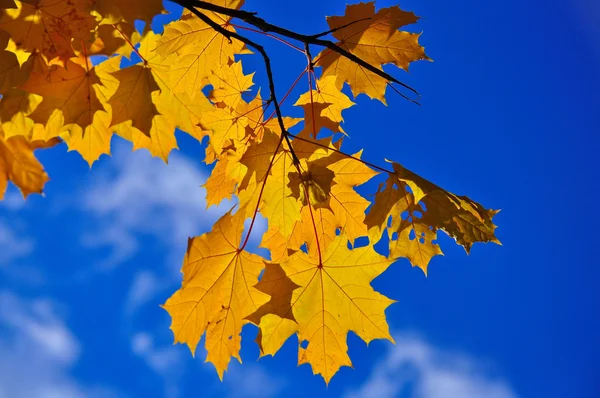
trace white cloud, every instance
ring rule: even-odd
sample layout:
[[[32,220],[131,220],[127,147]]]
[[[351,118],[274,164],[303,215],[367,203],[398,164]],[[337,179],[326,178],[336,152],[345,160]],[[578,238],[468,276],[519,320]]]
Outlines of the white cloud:
[[[80,385],[70,374],[70,369],[77,361],[80,351],[80,344],[61,318],[58,316],[57,305],[49,300],[38,299],[30,301],[24,300],[7,291],[0,291],[0,298],[0,377],[0,398],[26,397],[47,398],[110,397],[117,396],[108,389],[85,386]]]
[[[131,342],[131,350],[138,356],[145,361],[149,368],[153,370],[158,375],[162,377],[165,389],[164,395],[168,397],[177,397],[180,395],[178,386],[182,373],[184,369],[182,364],[184,352],[173,345],[162,347],[155,346],[152,336],[145,332],[140,332],[133,335]]]
[[[279,396],[282,391],[288,383],[280,377],[275,377],[266,372],[263,368],[258,365],[234,363],[232,360],[230,368],[225,375],[224,380],[225,387],[228,387],[231,393],[230,395],[241,398],[267,398]]]
[[[280,376],[275,376],[269,373],[259,365],[247,363],[241,364],[232,358],[222,383],[218,378],[213,364],[202,360],[199,364],[200,369],[209,376],[209,384],[203,387],[196,385],[193,389],[194,393],[209,390],[213,392],[207,395],[238,397],[239,398],[270,398],[280,396],[287,384],[287,380]],[[179,388],[180,382],[189,366],[193,361],[187,347],[180,345],[157,346],[151,334],[146,332],[139,332],[134,334],[131,340],[131,349],[139,357],[145,361],[147,365],[154,373],[162,378],[165,390],[164,395],[170,397],[177,397],[181,396]],[[195,358],[206,358],[206,351],[203,345],[198,345]]]
[[[11,263],[15,260],[19,258],[25,257],[33,251],[34,245],[33,241],[22,235],[17,237],[17,233],[7,224],[0,220],[0,247],[3,247],[0,251],[0,266]]]
[[[484,364],[464,354],[446,352],[431,345],[418,337],[409,335],[399,335],[394,337],[397,344],[390,349],[386,357],[376,365],[369,379],[357,390],[350,391],[345,398],[388,398],[397,397],[412,391],[413,398],[517,398],[517,395],[505,381],[486,372]]]
[[[205,190],[201,186],[205,181],[207,176],[196,164],[177,152],[171,153],[168,166],[161,159],[153,158],[145,151],[130,152],[125,144],[120,143],[114,146],[114,158],[106,163],[107,167],[100,167],[94,177],[95,183],[84,194],[82,209],[96,215],[100,225],[99,230],[85,234],[82,242],[88,246],[113,246],[114,252],[104,265],[107,269],[131,258],[140,249],[139,240],[141,235],[149,235],[168,245],[173,251],[171,258],[175,263],[174,267],[178,272],[188,238],[206,232],[225,210],[226,205],[206,209]]]
[[[131,342],[132,351],[137,355],[145,360],[149,367],[157,373],[157,374],[164,375],[168,374],[172,369],[177,367],[181,359],[182,352],[175,347],[171,345],[161,348],[154,345],[152,336],[150,334],[143,332],[139,332],[134,335]]]
[[[206,209],[205,189],[201,187],[208,175],[194,162],[177,152],[171,154],[168,165],[158,158],[152,158],[147,151],[130,152],[129,145],[118,140],[113,147],[113,158],[93,172],[93,184],[84,190],[81,205],[85,215],[92,214],[98,227],[82,236],[82,243],[88,247],[111,247],[112,251],[108,258],[104,258],[91,272],[109,270],[122,263],[133,258],[146,247],[155,248],[147,243],[149,237],[164,245],[168,250],[159,252],[161,256],[152,267],[152,272],[140,271],[133,282],[124,312],[129,315],[160,291],[179,282],[181,276],[180,269],[189,237],[197,236],[210,231],[215,221],[233,206],[232,202],[225,201],[219,206]],[[247,250],[255,250],[266,228],[266,220],[258,216]],[[90,277],[90,270],[83,270],[83,277]],[[169,264],[166,270],[155,265]]]
[[[0,207],[4,207],[11,211],[16,211],[22,209],[26,205],[26,201],[16,187],[10,185],[5,194],[4,199],[0,203]]]
[[[145,304],[155,296],[165,285],[157,278],[155,274],[149,271],[140,271],[135,275],[125,302],[124,310],[125,316],[130,316],[135,313],[136,310]]]

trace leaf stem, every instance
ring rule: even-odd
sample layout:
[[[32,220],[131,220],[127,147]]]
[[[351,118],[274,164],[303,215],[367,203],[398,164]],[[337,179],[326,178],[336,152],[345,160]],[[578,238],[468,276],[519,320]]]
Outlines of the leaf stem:
[[[336,32],[342,29],[346,28],[359,22],[361,22],[372,19],[370,17],[366,17],[361,19],[355,20],[345,24],[321,33],[310,36],[317,39],[319,38]]]
[[[283,135],[282,135],[276,148],[265,175],[259,194],[254,212],[253,217],[244,241],[238,251],[243,251],[247,244],[255,222],[259,209],[262,197],[267,180],[275,159],[280,147],[283,140]]]
[[[335,148],[333,148],[315,141],[303,138],[293,134],[289,133],[292,138],[312,144],[332,151],[340,154],[344,156],[355,160],[380,171],[390,174],[395,174],[395,172],[393,171],[379,166],[364,160],[353,156]]]
[[[300,179],[301,179],[304,190],[306,199],[310,214],[313,227],[318,254],[319,259],[319,263],[322,267],[322,255],[321,250],[318,233],[314,216],[312,209],[312,206],[310,202],[310,196],[307,184],[302,177],[303,173],[300,167],[300,162],[294,164],[296,169],[298,173]],[[286,133],[289,134],[291,137],[291,133]],[[292,149],[290,145],[290,151]]]
[[[116,25],[117,24],[112,24],[112,27],[119,32],[119,33],[132,49],[141,59],[144,62],[145,66],[148,62],[147,61],[141,54],[138,50],[132,43],[129,39]]]
[[[309,72],[308,75],[308,82],[309,90],[308,90],[310,97],[311,114],[312,120],[312,135],[315,139],[317,135],[316,126],[316,122],[314,106],[313,89],[313,75],[315,78],[315,87],[316,85],[316,76],[314,76],[314,65],[312,57],[310,50],[310,45],[305,43],[305,51],[307,59],[307,68]]]
[[[279,37],[272,34],[248,27],[240,25],[234,24],[229,24],[232,26],[236,28],[252,32],[261,34],[265,36],[269,37],[282,43],[302,53],[304,53],[304,51],[300,48],[285,40]]]
[[[283,95],[281,102],[280,100],[280,105],[282,105],[285,101],[291,92],[295,87],[299,81],[304,75],[307,71],[306,68],[296,79],[284,96]],[[274,110],[273,113],[267,118],[267,122],[273,118],[273,117],[276,113]]]

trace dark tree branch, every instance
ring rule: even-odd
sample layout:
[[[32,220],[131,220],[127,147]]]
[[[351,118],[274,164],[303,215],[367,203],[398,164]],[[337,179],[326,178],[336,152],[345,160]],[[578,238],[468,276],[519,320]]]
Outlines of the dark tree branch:
[[[172,0],[186,8],[204,22],[231,42],[232,38],[240,41],[247,45],[252,47],[262,55],[264,62],[269,83],[270,97],[269,102],[273,103],[282,135],[286,141],[295,164],[299,165],[299,160],[293,149],[289,138],[290,134],[286,129],[283,121],[283,117],[278,100],[277,101],[274,80],[270,59],[263,46],[235,32],[227,30],[194,7],[188,5],[189,1],[183,0]]]
[[[384,71],[367,62],[329,40],[319,38],[328,32],[322,34],[312,35],[304,35],[272,24],[257,16],[255,12],[233,9],[198,0],[172,0],[183,6],[192,12],[193,9],[198,8],[229,16],[229,17],[239,19],[265,32],[272,32],[301,42],[305,44],[322,46],[331,50],[390,82],[396,83],[417,95],[417,99],[411,99],[397,91],[402,96],[408,100],[416,103],[421,95],[415,89],[393,77]]]

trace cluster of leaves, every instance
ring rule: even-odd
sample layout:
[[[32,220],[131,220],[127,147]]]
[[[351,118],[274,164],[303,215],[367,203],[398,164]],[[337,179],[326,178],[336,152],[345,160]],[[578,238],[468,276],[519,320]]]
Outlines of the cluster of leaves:
[[[117,134],[166,161],[171,150],[177,148],[176,127],[199,140],[209,137],[204,161],[215,166],[205,185],[209,207],[236,196],[238,205],[217,221],[209,233],[190,239],[182,268],[183,284],[163,305],[172,318],[171,328],[177,341],[187,344],[193,353],[203,334],[210,361],[222,377],[232,357],[239,359],[242,327],[249,322],[257,326],[261,355],[275,354],[286,340],[296,333],[300,342],[298,364],[307,363],[328,382],[341,366],[351,366],[346,339],[351,330],[367,342],[380,338],[391,340],[384,311],[393,301],[372,289],[370,283],[401,256],[426,272],[431,257],[443,254],[435,240],[438,229],[446,232],[468,251],[474,242],[496,242],[492,218],[496,212],[462,196],[452,194],[391,161],[384,168],[361,160],[361,152],[347,155],[341,148],[343,112],[356,104],[341,90],[346,83],[354,96],[361,94],[385,102],[386,89],[404,86],[381,69],[387,63],[406,70],[412,61],[428,59],[418,42],[419,34],[398,30],[419,20],[414,14],[394,7],[377,10],[372,2],[348,5],[344,16],[327,18],[330,30],[313,36],[300,35],[268,23],[249,12],[239,10],[244,0],[176,1],[186,8],[180,18],[166,26],[163,34],[135,31],[134,20],[147,21],[163,11],[162,0],[0,0],[0,192],[3,196],[9,179],[26,194],[41,191],[48,176],[32,154],[35,149],[51,147],[62,141],[91,164],[102,154],[109,154],[112,134]],[[306,54],[309,63],[297,80],[308,79],[309,90],[294,103],[304,110],[304,118],[283,117],[280,106],[288,97],[277,100],[269,59],[263,47],[240,34],[241,30],[254,31],[279,40]],[[269,80],[269,96],[265,101],[259,90],[253,98],[247,97],[254,77],[244,73],[239,55],[250,53],[251,48],[263,56]],[[261,245],[270,251],[270,260],[244,250],[259,213],[269,221]],[[377,177],[383,180],[371,201],[359,194],[356,188]],[[390,246],[385,256],[373,248],[383,236]],[[364,236],[371,243],[357,248],[353,243]],[[325,47],[313,59],[310,46]],[[303,128],[295,135],[288,130],[299,122]],[[102,62],[92,62],[94,56],[106,56]],[[251,219],[250,226],[244,235],[244,221]],[[123,62],[123,57],[140,60]]]

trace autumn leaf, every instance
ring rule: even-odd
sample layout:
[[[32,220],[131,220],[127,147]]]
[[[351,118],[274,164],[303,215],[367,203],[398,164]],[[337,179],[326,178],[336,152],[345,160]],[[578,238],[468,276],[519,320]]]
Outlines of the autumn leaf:
[[[43,139],[49,139],[59,135],[64,125],[77,124],[83,128],[90,126],[93,122],[94,114],[105,109],[96,94],[95,86],[102,85],[101,81],[85,59],[69,59],[64,67],[59,65],[47,65],[42,57],[35,57],[33,69],[27,81],[20,88],[30,93],[39,95],[43,97],[42,101],[29,116],[35,123],[39,123],[45,126],[45,131]]]
[[[0,35],[0,61],[0,95],[4,95],[14,87],[23,84],[28,78],[31,68],[31,64],[26,65],[25,67],[21,67],[21,65],[16,54],[5,49],[8,44],[8,36]]]
[[[206,198],[207,204],[207,208],[213,205],[218,205],[224,199],[231,199],[237,184],[237,180],[229,175],[229,165],[227,161],[221,161],[216,163],[214,168],[204,185],[207,192]]]
[[[417,200],[421,200],[427,209],[423,215],[423,222],[429,225],[434,229],[441,229],[453,238],[469,252],[473,242],[491,242],[500,244],[494,233],[496,227],[491,220],[499,211],[487,209],[465,196],[458,196],[449,192],[408,170],[397,163],[392,162],[395,173],[395,177],[404,182],[410,187]]]
[[[38,141],[29,142],[27,138],[20,136],[5,139],[2,129],[0,129],[0,199],[3,199],[9,181],[13,182],[21,191],[25,198],[32,193],[41,193],[45,184],[48,180],[48,176],[39,162],[35,157],[33,152],[37,149],[49,148],[60,143],[60,139],[53,139],[46,142]]]
[[[419,60],[430,60],[425,54],[424,49],[418,42],[420,34],[406,32],[397,30],[404,26],[417,22],[418,18],[413,13],[404,11],[397,7],[384,8],[375,12],[375,2],[347,5],[345,14],[342,18],[338,16],[326,18],[339,46],[372,65],[381,69],[382,65],[391,63],[400,68],[407,70],[410,63]],[[323,76],[336,76],[339,88],[345,81],[349,85],[355,97],[362,92],[385,103],[385,93],[388,82],[383,78],[341,55],[330,50],[326,49],[317,56],[317,65],[323,67]]]
[[[310,132],[314,133],[314,137],[320,130],[321,126],[325,127],[334,132],[344,132],[339,124],[343,122],[342,111],[356,105],[336,86],[336,76],[328,76],[316,82],[316,89],[303,94],[294,105],[299,106],[303,106],[305,110],[305,128],[311,129]],[[320,119],[326,119],[326,121],[319,122]]]
[[[174,129],[180,128],[200,140],[205,135],[199,125],[201,116],[212,109],[211,105],[203,95],[198,95],[193,101],[187,94],[175,92],[169,78],[171,71],[171,65],[173,58],[164,58],[154,50],[160,37],[150,31],[141,41],[138,53],[143,59],[143,64],[133,65],[149,80],[140,83],[145,86],[137,89],[144,91],[144,98],[149,102],[129,103],[123,96],[123,103],[130,107],[134,113],[139,112],[141,123],[134,124],[129,114],[124,114],[122,118],[113,119],[116,133],[134,143],[134,150],[144,148],[149,150],[152,155],[160,157],[166,162],[171,151],[178,147]],[[119,81],[119,89],[123,83],[119,80],[122,76],[112,75]]]
[[[152,93],[160,89],[154,78],[149,68],[143,65],[134,65],[127,68],[115,71],[112,75],[120,82],[117,90],[108,102],[111,106],[113,111],[112,125],[116,125],[131,120],[133,127],[137,128],[143,133],[149,136],[153,117],[159,114],[152,100]]]
[[[381,338],[393,341],[389,333],[384,311],[393,301],[373,290],[370,284],[373,279],[386,270],[392,261],[379,254],[370,246],[349,250],[346,237],[338,235],[321,257],[298,252],[282,262],[281,267],[291,282],[264,288],[265,284],[256,285],[273,296],[273,302],[266,304],[275,307],[260,318],[261,339],[260,343],[262,355],[273,355],[292,334],[297,333],[300,342],[307,341],[306,348],[299,347],[298,364],[310,363],[314,373],[321,374],[327,383],[340,367],[352,365],[347,352],[347,335],[351,330],[366,342]],[[289,302],[285,299],[290,295],[289,290],[293,290]],[[249,318],[256,320],[256,315]]]
[[[208,77],[208,82],[212,85],[213,89],[209,98],[214,102],[220,102],[235,109],[242,101],[242,95],[253,85],[252,78],[254,74],[244,75],[241,61],[239,61],[215,71]]]
[[[156,52],[164,57],[174,53],[178,56],[173,63],[172,78],[171,82],[176,93],[187,93],[193,100],[208,83],[215,69],[220,69],[219,65],[227,65],[233,61],[235,54],[248,53],[243,43],[235,40],[231,42],[192,14],[187,13],[178,21],[173,22],[166,26],[164,34],[157,43]],[[213,14],[208,17],[227,30],[236,31],[228,24],[229,18],[217,14]]]
[[[383,231],[387,229],[390,239],[390,252],[392,257],[407,257],[414,266],[419,266],[427,275],[427,267],[432,257],[443,253],[435,241],[437,230],[442,230],[452,237],[469,252],[473,242],[489,242],[500,243],[494,234],[495,226],[492,222],[492,218],[498,211],[485,209],[479,204],[466,197],[455,195],[418,176],[395,162],[391,162],[394,170],[384,187],[380,187],[372,207],[365,220],[369,230],[369,236],[374,241],[378,241]],[[387,227],[390,216],[392,219],[391,226]]]
[[[241,339],[241,327],[248,321],[244,319],[268,301],[268,296],[251,286],[258,281],[259,274],[264,267],[264,259],[240,248],[244,220],[243,213],[240,209],[235,215],[229,212],[216,222],[210,233],[189,240],[188,247],[182,268],[183,278],[182,287],[163,305],[172,317],[171,328],[175,336],[175,341],[187,344],[193,354],[202,335],[206,333],[207,360],[214,364],[221,379],[228,366],[230,358],[234,357],[241,361],[239,354]]]
[[[417,34],[399,30],[418,21],[418,17],[395,6],[376,11],[374,2],[348,5],[344,16],[327,18],[330,30],[320,34],[300,34],[281,28],[242,8],[244,0],[174,1],[185,8],[180,16],[171,15],[163,33],[154,17],[165,12],[162,0],[67,0],[0,0],[0,200],[11,180],[25,195],[42,191],[48,176],[34,155],[35,149],[52,147],[63,140],[91,166],[103,155],[109,155],[114,134],[166,161],[179,144],[176,131],[184,132],[203,145],[196,158],[213,168],[205,183],[207,208],[227,200],[237,204],[214,224],[211,232],[189,239],[183,262],[181,287],[162,305],[169,314],[175,342],[186,343],[193,355],[203,335],[208,355],[221,380],[233,356],[241,362],[241,330],[246,323],[256,324],[261,355],[274,355],[288,338],[296,333],[300,342],[298,364],[307,363],[328,382],[342,366],[351,366],[346,337],[352,331],[367,342],[378,338],[391,340],[384,311],[394,301],[373,289],[370,283],[399,258],[406,258],[426,273],[432,258],[443,253],[437,241],[437,230],[445,231],[469,252],[475,242],[498,242],[492,218],[497,213],[466,197],[452,194],[394,162],[387,166],[364,160],[362,149],[343,150],[350,134],[368,136],[370,131],[353,131],[345,122],[346,112],[357,104],[342,90],[346,82],[355,97],[362,93],[384,102],[388,82],[400,83],[381,69],[389,63],[406,70],[415,60],[428,60]],[[308,64],[286,91],[275,72],[263,40],[273,39],[302,53]],[[256,224],[261,215],[268,224],[259,245],[270,253],[264,257],[245,250],[250,238],[258,238]],[[267,75],[250,70],[244,56],[254,50]],[[375,251],[375,244],[383,237],[390,250]],[[297,112],[303,117],[287,115],[293,95]],[[317,46],[326,48],[314,58],[311,51]],[[339,47],[323,40],[332,36]]]
[[[115,130],[111,128],[112,118],[112,109],[108,102],[109,98],[113,96],[119,85],[119,81],[111,74],[120,69],[121,56],[117,56],[103,62],[93,69],[102,83],[94,87],[97,96],[105,111],[94,112],[93,123],[87,126],[82,126],[78,124],[70,125],[67,131],[63,132],[61,136],[65,141],[70,151],[77,151],[88,163],[91,167],[96,160],[103,154],[110,154],[110,148],[111,140]]]
[[[113,0],[94,0],[94,10],[111,23],[115,23],[123,20],[131,24],[133,24],[135,20],[143,20],[149,23],[154,16],[163,12],[164,10],[162,0],[129,0],[117,3]]]
[[[92,5],[92,0],[75,0],[67,1],[41,0],[37,2],[20,1],[15,3],[18,8],[14,10],[7,10],[0,18],[0,29],[9,33],[19,49],[23,49],[29,52],[40,51],[50,59],[57,57],[64,61],[76,55],[72,47],[72,41],[88,43],[97,24],[96,20],[90,13]]]
[[[16,2],[15,4],[14,0],[0,0],[0,8],[3,9],[7,9],[16,8]]]
[[[29,138],[33,135],[34,121],[29,117],[42,100],[42,97],[16,88],[13,88],[1,97],[0,104],[0,119],[6,139],[16,135],[21,135]],[[39,126],[38,130],[43,131],[43,127]],[[43,132],[36,135],[44,135]]]

